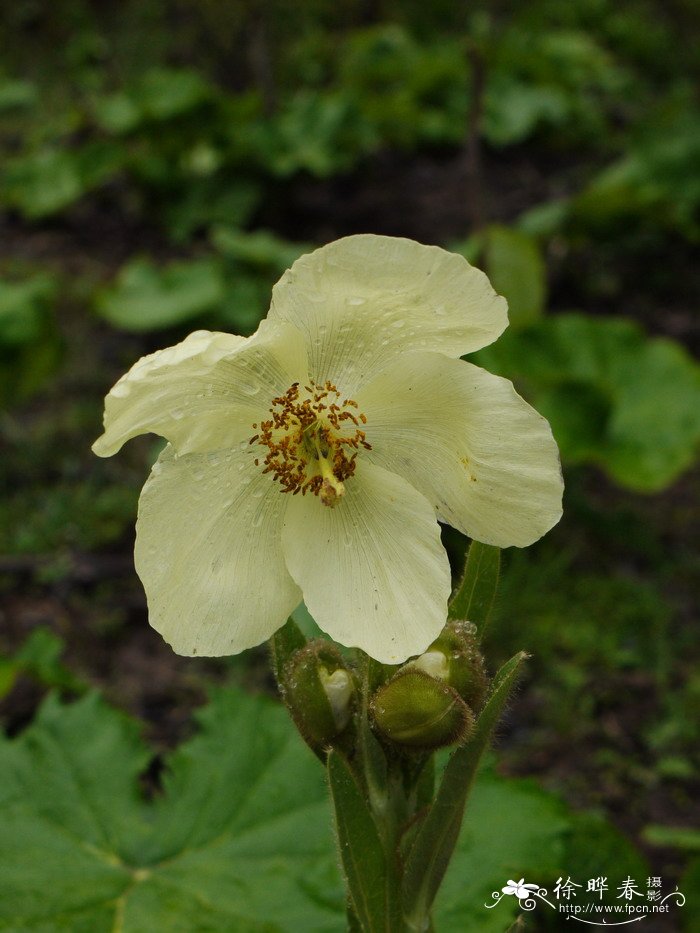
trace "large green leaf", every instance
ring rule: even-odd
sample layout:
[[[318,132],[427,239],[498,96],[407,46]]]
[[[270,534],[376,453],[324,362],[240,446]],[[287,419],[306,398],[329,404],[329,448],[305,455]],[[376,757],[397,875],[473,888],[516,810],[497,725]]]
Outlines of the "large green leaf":
[[[225,285],[219,265],[213,260],[195,260],[188,262],[175,262],[159,270],[148,260],[140,258],[131,261],[121,269],[114,284],[97,297],[97,312],[116,326],[130,331],[148,331],[174,326],[215,308],[223,301]]]
[[[164,778],[164,793],[149,805],[142,800],[138,779],[150,758],[133,724],[92,695],[68,707],[49,699],[33,725],[17,740],[0,744],[0,930],[27,933],[58,931],[148,933],[160,929],[192,933],[240,931],[332,931],[341,928],[342,891],[335,866],[322,771],[291,728],[282,709],[268,701],[232,692],[218,694],[200,715],[200,733],[171,756]]]
[[[545,320],[523,331],[504,335],[496,344],[478,353],[478,360],[489,369],[513,379],[527,397],[550,422],[565,461],[599,463],[620,484],[642,492],[663,489],[694,461],[700,445],[700,368],[678,344],[665,338],[647,338],[639,327],[626,319],[605,319],[568,314]]]
[[[2,933],[150,933],[158,929],[184,933],[340,933],[345,927],[344,896],[336,861],[323,769],[298,737],[278,703],[222,689],[198,715],[199,732],[166,759],[162,788],[151,803],[144,799],[139,778],[151,757],[132,723],[92,694],[69,706],[49,698],[32,725],[15,740],[0,739],[0,927]],[[573,838],[584,851],[587,833],[566,812],[558,800],[528,781],[506,779],[482,772],[470,798],[464,829],[435,907],[438,933],[462,933],[466,929],[501,933],[518,908],[514,897],[506,899],[491,911],[484,908],[493,890],[522,875],[549,887],[567,865]],[[608,838],[605,864],[627,869],[628,855],[617,858]]]

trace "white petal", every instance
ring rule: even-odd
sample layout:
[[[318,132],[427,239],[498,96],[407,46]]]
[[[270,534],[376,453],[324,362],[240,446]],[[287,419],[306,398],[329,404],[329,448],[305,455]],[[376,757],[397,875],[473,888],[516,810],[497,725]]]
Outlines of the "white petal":
[[[371,461],[403,476],[432,502],[440,519],[481,542],[499,546],[526,546],[539,538],[560,519],[563,486],[558,455],[549,424],[516,393],[512,384],[471,364],[430,353],[410,353],[392,365],[356,396],[361,411],[367,416],[366,435],[373,448],[367,455]]]
[[[402,479],[366,462],[358,462],[355,475],[346,480],[346,494],[333,509],[323,505],[317,496],[294,497],[290,500],[283,530],[284,554],[290,573],[303,590],[305,602],[320,627],[343,645],[360,647],[371,656],[384,663],[398,663],[423,652],[445,626],[451,574],[432,505]]]
[[[301,593],[286,569],[281,546],[281,529],[286,500],[268,474],[264,475],[241,450],[177,456],[169,445],[154,467],[140,498],[135,553],[136,568],[147,594],[150,624],[182,655],[216,656],[233,654],[265,641],[284,621],[301,600]]]
[[[248,338],[203,331],[196,332],[177,345],[142,358],[116,384],[105,399],[105,432],[93,445],[94,452],[101,456],[112,456],[129,438],[152,431],[166,437],[180,453],[211,450],[231,446],[231,433],[238,426],[247,430],[268,411],[271,399],[288,388],[292,382],[304,380],[307,374],[305,352],[301,336],[292,326],[262,323],[257,333]]]
[[[274,287],[269,320],[287,321],[301,330],[305,337],[311,377],[320,383],[329,379],[348,395],[390,360],[405,350],[428,349],[457,357],[492,343],[507,326],[507,306],[505,300],[495,294],[486,276],[460,256],[406,239],[372,235],[357,235],[336,241],[298,259]]]

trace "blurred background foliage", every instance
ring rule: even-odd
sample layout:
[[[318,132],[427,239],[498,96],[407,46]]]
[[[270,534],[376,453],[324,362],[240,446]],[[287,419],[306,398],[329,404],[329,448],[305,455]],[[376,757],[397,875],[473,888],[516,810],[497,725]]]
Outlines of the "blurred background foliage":
[[[0,10],[0,231],[0,472],[7,493],[0,507],[0,585],[3,598],[0,679],[3,720],[12,733],[27,724],[47,686],[72,693],[98,683],[115,703],[142,717],[159,748],[186,734],[191,710],[212,678],[265,686],[263,654],[219,662],[178,660],[147,627],[143,597],[130,565],[135,504],[155,443],[136,440],[118,460],[97,461],[88,450],[100,427],[102,395],[136,358],[204,326],[250,334],[267,311],[271,286],[298,255],[337,236],[366,231],[408,236],[454,249],[485,269],[511,306],[510,332],[474,359],[509,378],[550,420],[562,451],[567,483],[565,521],[528,552],[508,552],[491,648],[496,661],[522,646],[533,652],[529,682],[514,707],[501,744],[506,771],[537,776],[575,806],[605,813],[663,870],[678,878],[700,840],[673,832],[697,821],[700,680],[694,611],[699,593],[700,273],[696,252],[700,236],[700,4],[695,0],[531,0],[337,2],[274,0],[122,0],[114,2],[16,0]],[[446,540],[457,567],[465,543],[446,531]]]

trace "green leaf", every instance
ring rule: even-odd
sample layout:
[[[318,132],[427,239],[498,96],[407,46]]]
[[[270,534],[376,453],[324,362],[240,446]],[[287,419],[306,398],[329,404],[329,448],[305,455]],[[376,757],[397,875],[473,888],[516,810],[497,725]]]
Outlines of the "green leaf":
[[[216,224],[226,223],[241,226],[250,221],[261,200],[260,186],[237,173],[237,177],[229,180],[214,170],[210,176],[192,178],[180,193],[179,199],[169,199],[166,208],[166,219],[172,238],[178,242],[186,242],[195,233]],[[217,246],[213,233],[212,244]]]
[[[0,280],[0,346],[13,346],[37,342],[46,330],[46,313],[56,290],[56,281],[46,274],[38,274],[23,281],[15,282]]]
[[[42,218],[59,212],[81,197],[86,189],[81,178],[78,164],[74,154],[65,150],[47,149],[17,159],[9,165],[3,186],[9,203],[19,209],[24,216],[30,219]]]
[[[387,867],[385,855],[379,835],[367,802],[343,756],[334,749],[328,755],[328,777],[335,818],[341,860],[355,912],[365,933],[371,933],[391,929],[388,925],[391,908],[387,901]]]
[[[490,81],[485,94],[484,113],[484,134],[487,141],[497,146],[511,145],[523,141],[542,123],[561,123],[566,116],[567,106],[563,92],[559,88],[527,85],[518,80],[504,74],[500,74]]]
[[[3,184],[3,189],[9,203],[16,208],[27,218],[33,220],[53,215],[64,210],[90,190],[103,182],[122,167],[124,155],[122,149],[114,144],[102,142],[94,142],[75,150],[49,148],[16,158],[9,166]]]
[[[490,370],[514,380],[523,393],[550,422],[564,459],[570,463],[589,462],[599,464],[620,484],[641,492],[662,490],[695,461],[700,440],[700,368],[678,343],[664,338],[647,338],[637,324],[621,319],[605,319],[569,314],[547,319],[518,333],[506,334],[494,346],[478,353],[478,362]]]
[[[199,72],[187,69],[155,68],[148,72],[143,78],[134,94],[135,98],[149,116],[157,120],[169,119],[191,111],[210,99],[213,91]]]
[[[16,404],[36,392],[54,372],[59,362],[61,347],[50,312],[57,285],[55,278],[45,274],[37,274],[20,282],[0,280],[0,404]]]
[[[628,876],[635,878],[649,877],[650,869],[645,859],[624,836],[598,813],[574,812],[568,816],[570,825],[564,837],[565,852],[561,862],[570,877],[587,879],[599,876],[603,870],[601,866],[615,866],[621,879]],[[617,890],[613,886],[599,896],[603,903],[619,903]]]
[[[693,852],[700,852],[700,831],[689,827],[676,827],[653,824],[645,827],[642,833],[643,839],[652,846],[675,848],[681,850]]]
[[[288,268],[302,255],[313,248],[310,244],[290,243],[265,230],[257,230],[251,233],[246,233],[231,227],[216,226],[211,233],[212,243],[221,253],[250,267],[268,269],[280,274]]]
[[[101,98],[95,103],[95,120],[100,127],[106,131],[118,135],[125,134],[136,128],[142,121],[144,114],[142,109],[127,93],[120,92]]]
[[[700,926],[700,857],[696,857],[690,861],[678,885],[679,889],[687,898],[686,904],[682,914],[683,930],[687,933],[694,933]]]
[[[104,705],[94,694],[68,706],[50,698],[33,724],[17,740],[0,742],[0,928],[25,933],[45,933],[61,929],[91,933],[119,928],[122,933],[146,933],[153,930],[276,933],[304,930],[331,933],[339,927],[343,896],[332,854],[323,772],[302,745],[279,705],[232,691],[220,691],[199,716],[200,732],[167,760],[162,793],[150,804],[143,800],[138,779],[150,759],[133,723]]]
[[[490,617],[497,590],[500,568],[500,549],[477,541],[471,541],[462,579],[451,598],[448,609],[448,619],[470,621],[476,625],[482,638]]]
[[[41,626],[34,629],[15,656],[14,661],[18,668],[33,676],[46,686],[63,688],[82,693],[86,686],[60,660],[64,647],[64,642],[48,628]]]
[[[38,97],[37,89],[35,85],[27,81],[21,80],[5,79],[0,81],[0,113],[4,113],[9,111],[29,108],[36,104]]]
[[[489,744],[493,731],[499,720],[525,656],[521,653],[515,656],[500,669],[493,681],[491,694],[477,721],[473,734],[468,743],[453,753],[446,767],[433,804],[421,826],[406,861],[403,883],[404,909],[407,917],[413,921],[416,929],[420,929],[420,923],[427,917],[446,871],[458,840],[466,803],[472,787],[480,761]]]
[[[132,331],[158,330],[180,324],[216,307],[223,301],[225,287],[219,264],[212,260],[195,260],[188,262],[174,262],[160,270],[147,259],[134,259],[121,269],[114,284],[99,295],[96,306],[99,314],[117,327]]]
[[[537,241],[523,231],[499,225],[492,225],[487,229],[485,259],[487,272],[495,290],[507,298],[510,327],[517,330],[536,321],[543,313],[546,300],[546,269]]]
[[[461,835],[436,901],[434,911],[435,929],[440,933],[462,933],[473,930],[479,933],[502,933],[519,911],[517,900],[513,898],[504,899],[494,910],[484,906],[492,903],[492,891],[498,890],[512,878],[539,882],[550,889],[565,866],[568,871],[566,844],[570,831],[570,818],[562,801],[541,788],[531,779],[502,778],[485,769],[480,772],[470,797]]]

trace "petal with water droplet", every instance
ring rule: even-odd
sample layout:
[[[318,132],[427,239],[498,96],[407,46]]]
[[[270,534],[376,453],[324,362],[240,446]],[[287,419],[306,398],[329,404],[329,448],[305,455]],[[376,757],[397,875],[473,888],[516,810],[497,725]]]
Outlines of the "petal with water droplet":
[[[290,498],[283,530],[283,548],[289,572],[302,589],[307,607],[321,628],[343,645],[360,647],[377,660],[395,664],[424,651],[444,627],[450,586],[450,571],[434,510],[428,501],[400,477],[358,459],[356,473],[346,485],[346,494],[333,509],[324,506],[316,496]]]
[[[357,235],[338,240],[298,259],[275,286],[268,319],[291,323],[305,335],[311,377],[322,384],[328,378],[349,395],[399,354],[421,346],[454,358],[492,343],[507,326],[507,306],[504,298],[497,296],[484,273],[472,267],[463,257],[405,239],[372,235]]]
[[[305,350],[301,336],[291,325],[263,323],[256,333],[248,339],[222,333],[196,332],[179,344],[142,358],[119,381],[107,396],[105,403],[104,433],[93,445],[94,452],[101,456],[112,456],[129,438],[152,431],[163,436],[181,453],[225,448],[253,435],[252,424],[266,416],[272,398],[287,389],[292,382],[306,380],[307,374]]]
[[[136,567],[147,594],[150,624],[182,655],[217,656],[233,654],[266,641],[301,600],[301,593],[286,569],[281,547],[281,527],[287,500],[270,477],[254,467],[249,459],[243,462],[244,474],[237,469],[243,455],[236,449],[221,454],[217,460],[195,453],[176,457],[169,445],[158,459],[158,465],[144,487],[139,504],[135,558]]]
[[[447,359],[439,354],[419,352],[406,354],[357,394],[358,404],[367,417],[367,437],[373,448],[365,454],[371,461],[404,477],[434,503],[439,518],[471,537],[493,546],[526,546],[544,535],[560,518],[563,487],[558,451],[548,423],[517,394],[511,382],[464,361]]]

